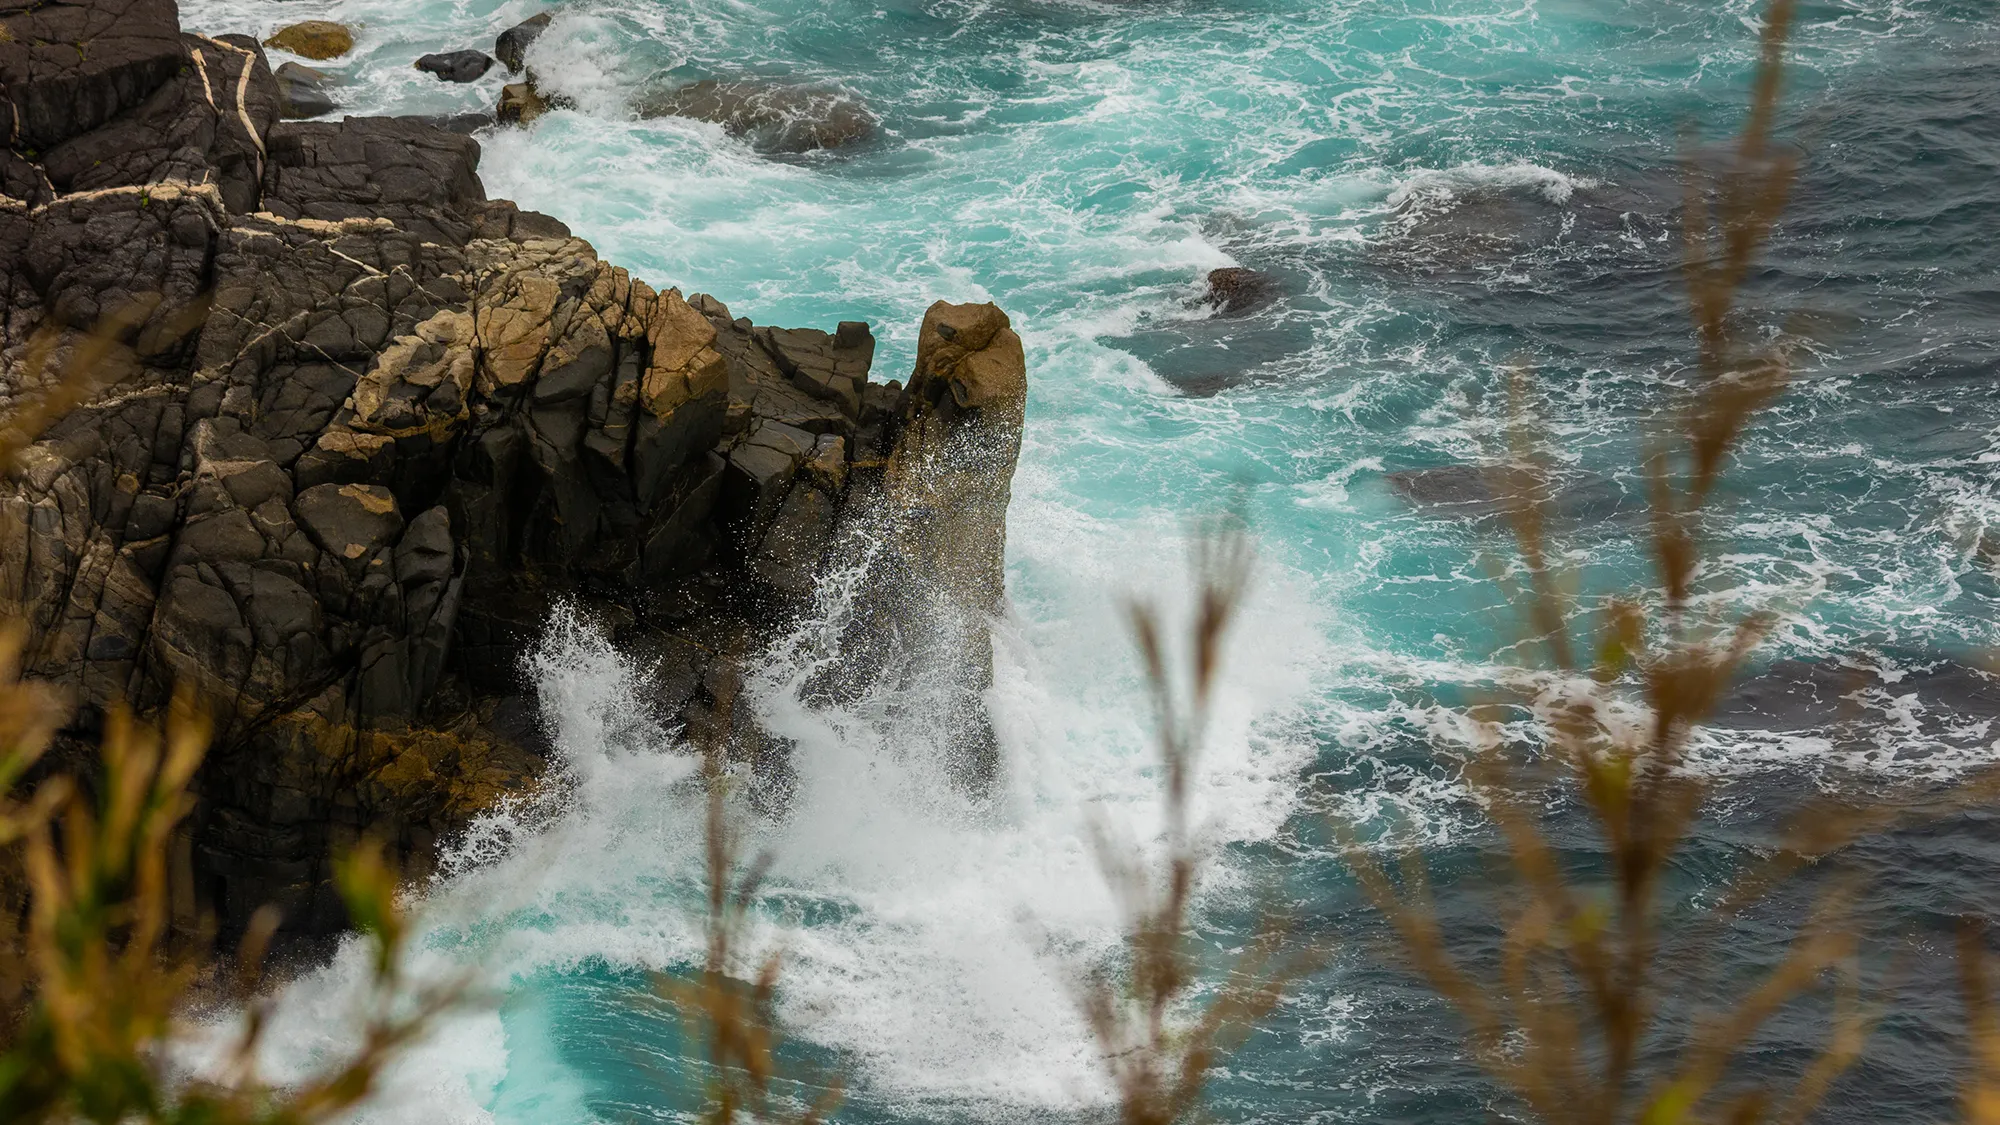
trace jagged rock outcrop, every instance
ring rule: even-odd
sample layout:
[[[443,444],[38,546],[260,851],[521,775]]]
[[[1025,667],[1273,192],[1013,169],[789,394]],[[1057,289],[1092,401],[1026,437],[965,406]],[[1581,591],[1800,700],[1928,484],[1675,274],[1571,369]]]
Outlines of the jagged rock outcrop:
[[[39,147],[13,149],[0,187],[0,392],[11,405],[78,374],[89,393],[18,458],[0,485],[0,611],[30,626],[29,672],[75,693],[81,739],[104,706],[158,707],[180,682],[199,686],[219,731],[176,862],[177,909],[237,921],[274,902],[295,930],[342,924],[328,881],[330,855],[367,833],[387,838],[419,869],[440,838],[542,769],[520,661],[560,602],[580,603],[630,649],[654,657],[653,705],[697,727],[728,711],[726,660],[805,601],[856,495],[887,498],[905,515],[899,551],[912,575],[985,614],[999,597],[998,547],[1025,386],[1018,340],[992,306],[933,307],[910,391],[870,381],[875,339],[858,321],[829,332],[757,326],[710,297],[656,289],[607,263],[557,220],[484,198],[475,140],[414,119],[281,122],[277,82],[255,44],[179,34],[168,3],[98,1],[0,16],[6,103]],[[106,41],[88,64],[21,64],[34,29],[60,17]],[[782,774],[782,756],[751,735],[741,751],[761,774]]]

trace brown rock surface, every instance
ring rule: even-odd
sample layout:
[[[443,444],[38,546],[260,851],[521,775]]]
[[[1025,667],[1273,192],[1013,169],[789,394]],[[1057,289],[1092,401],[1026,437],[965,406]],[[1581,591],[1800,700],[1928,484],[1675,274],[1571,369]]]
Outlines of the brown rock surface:
[[[332,21],[310,20],[285,27],[264,41],[265,46],[276,47],[315,61],[322,61],[340,57],[353,49],[354,41],[351,31],[343,25]]]

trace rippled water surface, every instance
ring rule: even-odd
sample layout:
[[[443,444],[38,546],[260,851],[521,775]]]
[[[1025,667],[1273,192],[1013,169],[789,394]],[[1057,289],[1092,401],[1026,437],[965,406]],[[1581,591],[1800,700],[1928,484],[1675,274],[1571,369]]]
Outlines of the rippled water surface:
[[[1319,825],[1330,809],[1422,844],[1437,867],[1443,911],[1470,924],[1490,915],[1488,850],[1436,703],[1489,682],[1510,629],[1480,558],[1506,546],[1490,525],[1415,503],[1389,474],[1472,463],[1495,436],[1509,364],[1529,366],[1570,483],[1559,533],[1594,591],[1627,586],[1645,573],[1636,464],[1641,425],[1689,374],[1678,248],[1681,136],[1726,136],[1740,119],[1760,6],[1747,0],[1181,0],[1114,4],[964,0],[567,0],[529,61],[578,107],[481,139],[488,192],[552,214],[648,281],[712,293],[762,323],[873,322],[880,379],[905,374],[924,307],[934,299],[998,301],[1028,343],[1032,405],[1008,532],[1012,612],[999,631],[995,710],[1007,769],[993,808],[971,807],[945,780],[941,748],[884,699],[830,714],[795,701],[818,639],[812,621],[759,667],[758,712],[799,744],[800,798],[787,818],[751,829],[776,858],[758,940],[787,950],[780,1013],[798,1060],[848,1075],[843,1121],[1094,1121],[1108,1096],[1064,974],[1115,949],[1118,932],[1084,830],[1092,812],[1144,839],[1157,830],[1144,707],[1119,623],[1123,596],[1185,597],[1187,515],[1240,505],[1258,533],[1259,580],[1232,650],[1199,803],[1218,856],[1201,930],[1220,949],[1242,942],[1252,888],[1273,883],[1342,947],[1217,1077],[1223,1121],[1463,1121],[1499,1103],[1464,1065],[1441,1007],[1376,957],[1372,927]],[[1977,0],[1808,0],[1802,7],[1784,125],[1804,176],[1747,301],[1749,328],[1802,339],[1800,380],[1750,436],[1723,497],[1729,526],[1702,577],[1716,608],[1773,603],[1786,610],[1756,692],[1703,747],[1703,766],[1729,776],[1675,883],[1698,899],[1810,794],[1930,785],[1994,757],[2000,697],[1976,666],[1998,643],[1988,525],[2000,516],[2000,399],[1992,371],[2000,325],[2000,36]],[[462,1018],[395,1077],[380,1119],[567,1122],[681,1119],[696,1107],[680,1024],[644,999],[647,971],[685,969],[699,959],[700,836],[686,760],[630,699],[631,669],[582,625],[554,626],[535,672],[575,783],[566,805],[496,817],[428,901],[433,972],[476,963],[501,989],[498,1008]],[[1945,1115],[1951,1104],[1949,971],[1935,947],[1950,915],[1996,909],[1993,827],[1964,816],[1863,849],[1882,946],[1912,949],[1912,996],[1857,1079],[1837,1089],[1829,1120]],[[333,0],[314,12],[260,0],[183,0],[191,28],[258,32],[323,12],[358,29],[340,93],[353,113],[448,113],[490,107],[501,77],[453,88],[408,68],[417,53],[479,45],[540,8],[481,0]],[[746,75],[841,86],[881,118],[876,138],[838,153],[767,159],[712,125],[629,112],[645,90]],[[341,1038],[345,958],[288,993],[271,1064],[299,1068]],[[1282,295],[1251,315],[1221,319],[1195,304],[1205,272],[1229,264],[1268,271]],[[1746,922],[1729,955],[1768,963],[1785,935],[1777,919]],[[1756,1064],[1778,1073],[1800,1057],[1807,1017],[1778,1025]],[[1586,861],[1596,847],[1556,801],[1551,826]]]

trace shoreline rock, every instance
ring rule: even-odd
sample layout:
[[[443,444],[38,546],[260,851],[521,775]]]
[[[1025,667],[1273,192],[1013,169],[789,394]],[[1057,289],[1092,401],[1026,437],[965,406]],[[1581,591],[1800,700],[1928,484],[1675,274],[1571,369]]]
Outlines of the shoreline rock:
[[[335,83],[332,77],[324,72],[293,62],[286,62],[278,67],[274,73],[281,114],[285,119],[292,120],[320,117],[331,113],[339,107],[328,90]]]
[[[562,604],[602,621],[617,645],[661,656],[649,705],[695,732],[733,712],[732,748],[779,797],[788,768],[782,749],[729,706],[731,661],[808,604],[843,525],[886,497],[912,588],[934,587],[966,613],[960,648],[975,689],[991,676],[984,622],[1000,593],[999,545],[1026,381],[1018,340],[993,306],[934,306],[909,391],[870,379],[876,341],[860,321],[825,331],[755,325],[712,297],[653,287],[608,263],[558,220],[485,198],[476,140],[419,118],[281,121],[281,87],[258,49],[174,31],[173,0],[95,0],[0,17],[0,27],[61,19],[99,30],[102,49],[47,58],[0,41],[7,110],[39,140],[37,153],[12,152],[0,180],[6,316],[0,323],[0,407],[23,402],[108,331],[94,392],[23,452],[0,485],[0,608],[29,626],[28,672],[70,691],[82,708],[68,739],[81,746],[105,706],[160,707],[177,682],[195,682],[215,709],[218,739],[197,781],[198,805],[176,843],[174,913],[184,926],[213,915],[230,931],[266,902],[280,907],[290,933],[325,933],[345,925],[329,882],[331,856],[368,834],[385,839],[419,878],[445,839],[496,800],[534,785],[546,764],[521,659]],[[991,776],[990,730],[968,773]],[[985,721],[972,699],[963,717],[975,740]]]
[[[345,55],[354,48],[354,40],[351,31],[342,24],[321,20],[309,20],[283,28],[264,41],[264,46],[275,47],[314,61],[325,61]]]

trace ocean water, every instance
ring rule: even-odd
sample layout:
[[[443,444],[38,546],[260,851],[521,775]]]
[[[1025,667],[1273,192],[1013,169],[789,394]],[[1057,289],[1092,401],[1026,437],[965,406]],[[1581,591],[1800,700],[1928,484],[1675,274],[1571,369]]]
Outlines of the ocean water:
[[[873,698],[834,713],[799,702],[850,574],[829,582],[825,606],[758,662],[751,697],[762,720],[798,743],[799,797],[782,819],[741,812],[748,846],[773,855],[755,943],[785,952],[778,1011],[792,1064],[845,1079],[841,1122],[1100,1121],[1110,1096],[1073,998],[1074,973],[1116,954],[1119,924],[1087,843],[1092,818],[1147,845],[1161,829],[1145,701],[1121,623],[1129,597],[1185,617],[1191,516],[1234,509],[1252,526],[1260,558],[1200,767],[1197,810],[1211,854],[1198,931],[1218,951],[1242,944],[1261,894],[1289,903],[1337,952],[1215,1075],[1215,1117],[1225,1121],[1461,1122],[1505,1107],[1464,1061],[1446,1010],[1381,957],[1380,933],[1326,839],[1330,815],[1425,852],[1445,916],[1491,948],[1493,841],[1466,789],[1449,704],[1503,676],[1514,631],[1484,564],[1508,546],[1492,525],[1412,505],[1388,474],[1477,462],[1503,419],[1507,368],[1526,365],[1570,486],[1557,535],[1591,593],[1628,588],[1647,574],[1636,454],[1644,428],[1687,380],[1692,352],[1677,247],[1683,145],[1727,136],[1742,116],[1761,4],[1721,0],[564,0],[529,61],[576,108],[481,137],[488,192],[561,217],[612,261],[770,324],[873,323],[879,379],[904,377],[930,301],[998,301],[1027,342],[1032,400],[1008,537],[1010,608],[994,634],[1002,780],[989,803],[962,797],[909,699]],[[1676,902],[1699,901],[1772,842],[1784,815],[1817,796],[1923,793],[1996,758],[2000,697],[1977,667],[2000,643],[1990,553],[2000,521],[2000,35],[1980,0],[1804,0],[1782,127],[1803,179],[1746,297],[1745,330],[1797,339],[1798,381],[1748,436],[1727,482],[1702,600],[1717,613],[1770,604],[1784,614],[1756,669],[1759,694],[1704,738],[1697,762],[1722,782],[1674,879]],[[368,1121],[616,1122],[691,1119],[701,1096],[683,1026],[647,994],[648,972],[686,972],[701,956],[701,802],[672,734],[649,725],[629,665],[583,622],[560,620],[530,668],[569,778],[563,797],[482,821],[421,899],[423,974],[477,973],[494,1003],[454,1019],[391,1075]],[[1848,857],[1869,875],[1870,964],[1895,964],[1904,986],[1867,1062],[1833,1093],[1826,1120],[1945,1116],[1955,1093],[1949,919],[2000,910],[1990,817],[1929,819]],[[263,33],[309,14],[350,23],[358,51],[331,65],[350,113],[450,113],[490,107],[502,78],[451,87],[408,68],[418,53],[478,46],[545,6],[516,0],[329,0],[311,12],[268,0],[183,0],[190,29]],[[744,75],[842,86],[880,117],[876,138],[842,152],[772,159],[702,122],[638,119],[627,107],[647,88]],[[266,1064],[274,1075],[301,1074],[349,1041],[360,953],[351,947],[283,993]],[[1743,920],[1694,1005],[1778,956],[1796,900]],[[1282,295],[1250,316],[1220,319],[1196,303],[1206,271],[1231,264],[1268,271]],[[1751,1075],[1788,1073],[1813,1041],[1810,1010],[1760,1040]],[[1585,865],[1597,848],[1556,790],[1550,827]]]

